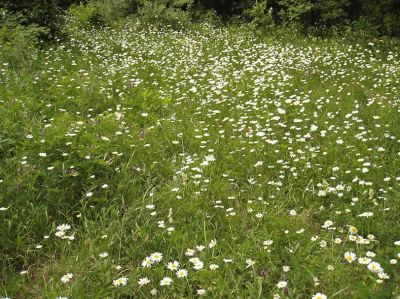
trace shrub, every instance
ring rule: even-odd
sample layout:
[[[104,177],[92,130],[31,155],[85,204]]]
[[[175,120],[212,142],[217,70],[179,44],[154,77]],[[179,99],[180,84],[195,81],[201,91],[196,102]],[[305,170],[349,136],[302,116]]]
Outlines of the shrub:
[[[271,27],[274,25],[274,21],[272,13],[272,8],[267,8],[267,1],[263,0],[265,1],[258,1],[254,3],[252,7],[249,8],[246,12],[246,13],[250,18],[252,23],[257,26],[262,28],[266,28]]]
[[[316,11],[318,22],[326,26],[342,25],[348,21],[348,13],[347,11],[350,5],[350,0],[324,0],[316,3],[314,7]]]
[[[222,21],[220,17],[214,9],[205,9],[201,6],[199,6],[191,8],[190,13],[190,18],[193,22],[200,23],[204,23],[215,26],[219,26],[223,23],[220,21]]]
[[[168,25],[174,28],[180,28],[184,26],[187,26],[190,21],[190,15],[188,12],[193,4],[193,0],[173,0],[168,2],[164,0],[140,0],[139,3],[138,16],[146,23],[150,23],[154,25],[159,26]]]
[[[362,16],[347,26],[344,33],[347,38],[352,39],[369,39],[373,37],[375,37],[379,35],[379,26],[375,25],[369,18]]]
[[[383,22],[385,34],[386,33],[392,36],[400,36],[400,15],[390,14],[386,15]]]
[[[29,25],[25,26],[21,24],[23,17],[18,14],[13,14],[3,9],[0,9],[0,60],[5,62],[10,66],[16,68],[29,65],[33,61],[36,54],[36,47],[39,41],[39,36],[48,32],[45,28],[34,25]]]
[[[313,8],[314,8],[314,4],[309,0],[279,0],[278,4],[279,4],[280,8],[279,15],[284,26],[293,26],[298,27],[302,29],[306,28],[310,26],[312,21],[311,17]]]
[[[101,23],[101,18],[100,13],[94,4],[90,2],[86,4],[82,3],[78,5],[72,5],[69,9],[68,13],[75,25],[79,27],[85,27],[91,25],[97,25]]]
[[[29,0],[2,0],[0,4],[0,8],[6,9],[8,11],[14,14],[19,16],[18,23],[26,26],[31,25],[37,25],[35,26],[46,28],[47,30],[41,33],[45,37],[50,39],[55,37],[59,33],[62,28],[63,24],[63,20],[62,11],[58,4],[58,0],[37,0],[33,1]]]
[[[69,9],[69,15],[74,24],[79,27],[94,26],[107,26],[111,25],[119,20],[129,14],[133,6],[131,1],[126,0],[92,0],[85,4],[81,3],[78,5],[72,5]]]

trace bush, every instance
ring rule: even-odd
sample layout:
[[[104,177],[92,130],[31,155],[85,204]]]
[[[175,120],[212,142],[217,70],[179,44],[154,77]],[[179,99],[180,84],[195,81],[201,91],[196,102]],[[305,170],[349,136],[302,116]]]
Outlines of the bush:
[[[379,35],[379,26],[375,25],[369,18],[362,16],[347,26],[344,33],[347,38],[352,39],[369,39],[373,37],[375,37]]]
[[[77,27],[85,27],[91,25],[98,25],[101,21],[100,14],[95,6],[91,3],[85,4],[82,3],[78,5],[73,5],[69,8],[68,13],[71,18],[71,19]]]
[[[385,33],[386,33],[392,36],[400,36],[400,15],[390,14],[385,17],[383,22],[384,28]]]
[[[252,23],[258,27],[265,28],[271,27],[274,25],[274,21],[272,13],[272,8],[267,8],[267,1],[263,0],[265,1],[258,1],[254,3],[252,7],[247,10],[246,13],[250,18]]]
[[[113,24],[122,18],[128,15],[133,8],[132,2],[127,0],[92,0],[85,4],[73,5],[69,8],[68,12],[71,19],[77,27],[96,26],[109,26]]]
[[[348,22],[348,13],[347,11],[350,5],[350,0],[324,0],[316,3],[314,8],[316,12],[317,16],[318,23],[322,23],[324,26],[328,26],[343,25]]]
[[[168,25],[175,29],[183,27],[188,25],[191,19],[190,16],[189,11],[193,4],[193,0],[173,0],[168,2],[164,0],[140,0],[139,3],[138,16],[146,23],[150,23],[157,26],[163,26]]]
[[[25,26],[34,25],[48,29],[42,33],[46,38],[51,39],[58,35],[62,28],[63,24],[63,18],[62,11],[58,4],[58,0],[34,0],[36,1],[28,0],[4,0],[0,2],[0,7],[14,14],[19,16],[18,23]]]
[[[219,26],[222,24],[222,20],[214,9],[205,9],[200,6],[195,7],[191,8],[190,13],[190,18],[193,22],[200,23],[205,23],[214,26]]]
[[[34,60],[36,53],[37,45],[39,42],[39,36],[48,33],[47,29],[36,25],[29,25],[25,26],[21,24],[23,17],[18,14],[13,14],[3,9],[0,9],[0,61],[3,61],[11,67],[16,68],[27,66]]]
[[[309,1],[311,0],[280,0],[279,2],[280,8],[279,15],[284,26],[293,26],[298,27],[303,29],[309,27],[312,21],[311,17],[313,8],[314,8],[314,4]]]

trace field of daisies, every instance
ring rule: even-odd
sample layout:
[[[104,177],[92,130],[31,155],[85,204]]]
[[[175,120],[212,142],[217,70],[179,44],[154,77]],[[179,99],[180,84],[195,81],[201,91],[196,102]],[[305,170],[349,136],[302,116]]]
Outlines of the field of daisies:
[[[260,35],[245,26],[215,28],[205,25],[186,31],[162,30],[129,24],[117,29],[71,30],[69,40],[38,50],[26,69],[15,69],[5,62],[0,64],[0,298],[47,298],[51,299],[108,298],[313,298],[400,298],[400,49],[380,40],[353,42],[338,39],[283,38]]]

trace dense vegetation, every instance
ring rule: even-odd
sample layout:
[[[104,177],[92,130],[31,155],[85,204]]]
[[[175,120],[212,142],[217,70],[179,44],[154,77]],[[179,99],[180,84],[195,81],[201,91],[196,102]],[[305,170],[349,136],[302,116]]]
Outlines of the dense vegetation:
[[[4,1],[0,10],[0,298],[197,298],[352,298],[392,299],[400,297],[400,58],[397,22],[399,9],[395,1],[289,1],[92,0],[87,2],[45,0],[31,1]]]
[[[334,28],[343,29],[364,30],[376,35],[400,35],[400,0],[262,0],[94,0],[90,1],[68,0],[64,1],[50,0],[5,0],[0,6],[14,13],[22,13],[25,17],[25,22],[32,23],[49,28],[52,34],[61,28],[63,10],[73,5],[87,5],[86,14],[106,15],[110,16],[111,11],[118,14],[133,14],[140,15],[146,18],[171,20],[178,19],[182,21],[187,19],[198,20],[211,12],[222,17],[226,20],[233,19],[240,19],[244,21],[254,21],[262,27],[268,27],[272,25],[290,26],[306,32],[320,33],[325,30]]]

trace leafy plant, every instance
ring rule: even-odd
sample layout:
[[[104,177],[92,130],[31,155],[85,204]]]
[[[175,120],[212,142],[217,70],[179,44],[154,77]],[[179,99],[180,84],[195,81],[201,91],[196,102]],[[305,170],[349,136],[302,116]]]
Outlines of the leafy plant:
[[[272,27],[274,25],[274,21],[272,12],[272,8],[268,8],[268,1],[256,1],[252,7],[247,10],[247,14],[250,16],[252,23],[256,25],[257,26],[264,28]]]
[[[304,28],[309,26],[311,23],[311,15],[314,5],[310,0],[279,0],[279,7],[280,5],[279,15],[283,24],[289,26],[299,26]]]
[[[12,67],[18,68],[19,67],[26,66],[32,62],[36,54],[36,47],[39,42],[39,36],[43,34],[48,32],[44,27],[40,27],[36,25],[26,25],[28,26],[20,25],[24,18],[19,14],[13,14],[6,10],[0,8],[0,60]]]
[[[140,0],[139,8],[138,13],[139,17],[146,23],[150,23],[157,26],[168,25],[174,28],[180,28],[185,25],[188,25],[190,18],[188,11],[193,5],[193,0],[175,0],[171,1],[159,0]]]
[[[348,21],[348,14],[347,10],[350,5],[351,4],[349,0],[325,0],[319,1],[315,4],[315,10],[317,10],[319,23],[330,26],[335,25],[342,24]]]
[[[132,7],[130,1],[126,0],[93,0],[85,4],[81,3],[77,5],[72,5],[69,9],[69,16],[73,21],[75,25],[79,27],[94,26],[106,26],[111,25],[115,22],[124,17],[129,13]]]

